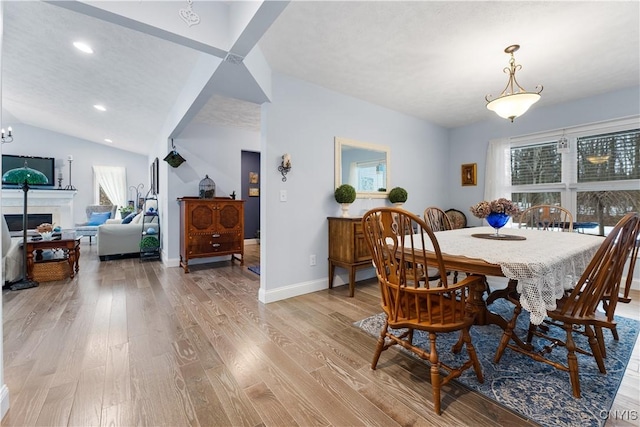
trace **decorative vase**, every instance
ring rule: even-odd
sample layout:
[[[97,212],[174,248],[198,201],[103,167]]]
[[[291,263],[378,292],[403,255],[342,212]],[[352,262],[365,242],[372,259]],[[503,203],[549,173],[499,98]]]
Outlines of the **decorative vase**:
[[[399,208],[401,209],[404,204],[404,202],[396,202],[392,204],[395,206],[393,207]]]
[[[503,237],[499,233],[499,229],[506,225],[510,218],[510,216],[504,213],[491,212],[486,218],[486,219],[490,226],[496,230],[495,237]]]
[[[349,217],[349,211],[350,203],[341,203],[342,217]]]

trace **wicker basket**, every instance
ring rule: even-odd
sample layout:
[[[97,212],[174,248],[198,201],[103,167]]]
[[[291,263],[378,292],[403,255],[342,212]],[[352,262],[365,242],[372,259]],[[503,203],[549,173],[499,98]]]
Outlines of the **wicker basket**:
[[[70,268],[68,260],[64,259],[54,259],[35,263],[33,270],[33,278],[35,281],[42,282],[63,280],[70,276]]]

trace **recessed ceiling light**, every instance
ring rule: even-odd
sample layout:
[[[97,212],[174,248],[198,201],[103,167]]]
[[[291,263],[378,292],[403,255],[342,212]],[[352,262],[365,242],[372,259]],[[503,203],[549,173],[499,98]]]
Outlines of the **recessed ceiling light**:
[[[82,42],[77,41],[73,43],[74,47],[75,47],[79,50],[85,53],[91,54],[93,53],[93,49],[87,44],[83,42]]]
[[[103,140],[108,143],[112,143],[113,141],[110,139],[107,138]]]
[[[95,107],[94,108],[100,111],[106,111],[106,109],[103,105],[97,104],[93,106]]]

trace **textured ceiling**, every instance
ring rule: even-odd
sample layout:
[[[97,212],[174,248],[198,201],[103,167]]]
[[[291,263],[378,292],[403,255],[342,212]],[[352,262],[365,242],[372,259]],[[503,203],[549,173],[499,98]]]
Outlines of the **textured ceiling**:
[[[290,3],[258,44],[275,70],[340,92],[448,127],[456,127],[494,117],[485,107],[485,94],[499,95],[508,80],[502,69],[508,65],[509,57],[503,49],[512,44],[521,44],[521,49],[514,55],[523,68],[517,74],[518,81],[527,91],[542,83],[544,90],[538,106],[554,104],[640,84],[640,2],[540,2],[303,2]]]
[[[498,95],[508,80],[502,70],[509,62],[503,50],[508,44],[521,44],[515,60],[524,67],[518,73],[518,82],[530,91],[538,84],[544,85],[541,101],[532,108],[590,96],[640,84],[640,2],[383,2],[291,1],[258,43],[271,67],[276,71],[447,127],[460,126],[487,119],[498,120],[485,106],[484,95]],[[2,100],[4,127],[12,117],[17,121],[100,143],[110,137],[115,147],[146,154],[157,137],[201,52],[47,3],[30,1],[4,1],[3,82]],[[192,121],[259,130],[260,105],[214,95]],[[78,38],[89,40],[97,52],[92,56],[83,55],[70,44]],[[99,102],[109,109],[104,114],[91,107]],[[195,11],[200,0],[193,1]]]

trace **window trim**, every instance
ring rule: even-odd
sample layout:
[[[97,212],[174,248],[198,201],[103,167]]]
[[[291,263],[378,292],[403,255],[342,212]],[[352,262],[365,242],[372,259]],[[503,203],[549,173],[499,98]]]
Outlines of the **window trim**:
[[[640,129],[640,115],[617,119],[534,133],[507,138],[510,154],[512,149],[541,144],[557,142],[563,136],[569,140],[569,151],[561,154],[562,167],[561,172],[563,181],[559,183],[531,184],[523,185],[506,185],[502,190],[510,194],[517,193],[560,192],[561,198],[561,205],[570,210],[575,217],[577,210],[577,193],[583,191],[599,191],[614,190],[619,191],[640,189],[640,179],[587,182],[577,183],[577,138],[586,137],[608,133],[622,132],[635,129]]]

